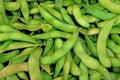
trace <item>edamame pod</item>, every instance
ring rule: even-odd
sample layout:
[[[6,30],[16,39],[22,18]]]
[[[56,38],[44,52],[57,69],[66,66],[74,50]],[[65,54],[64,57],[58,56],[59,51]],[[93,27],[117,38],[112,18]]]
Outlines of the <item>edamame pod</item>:
[[[17,75],[14,74],[14,75],[7,76],[6,79],[7,80],[19,80],[19,77],[18,79]]]
[[[68,32],[73,32],[75,28],[76,30],[77,26],[73,25],[70,25],[62,22],[56,19],[43,8],[40,6],[38,6],[38,8],[41,14],[45,19],[45,20],[56,28],[63,31]],[[51,20],[52,20],[52,21],[51,22]]]
[[[99,3],[104,7],[110,11],[114,13],[115,13],[119,14],[120,12],[120,7],[119,9],[120,5],[118,4],[113,3],[111,0],[104,0],[106,1],[102,0],[99,0]],[[109,7],[109,5],[110,5],[110,6]]]
[[[26,62],[19,64],[12,64],[5,67],[0,71],[0,78],[4,78],[5,77],[16,73],[20,71],[28,71],[28,63]],[[19,67],[19,68],[18,69],[18,67]]]
[[[43,39],[56,38],[66,38],[64,39],[68,38],[67,39],[71,37],[72,34],[60,31],[56,30],[52,30],[50,31],[45,33],[33,35],[32,38],[37,39]]]
[[[8,24],[9,22],[9,20],[7,16],[5,11],[4,0],[0,0],[0,13],[2,16],[5,22],[5,24]]]
[[[79,24],[82,26],[88,28],[86,27],[90,27],[90,25],[84,17],[82,16],[80,8],[78,5],[73,5],[73,15],[78,23]]]
[[[97,9],[97,8],[92,5],[85,5],[85,6],[89,11],[91,14],[92,15],[100,19],[105,20],[109,20],[117,16],[116,14],[107,12],[102,10]],[[104,14],[104,15],[103,16],[103,14]]]
[[[73,21],[69,15],[68,14],[65,8],[61,8],[60,11],[65,22],[72,25],[75,25]]]
[[[69,73],[70,69],[70,55],[71,53],[69,51],[65,58],[65,62],[63,68],[63,80],[67,80],[68,78]]]
[[[24,72],[18,72],[17,75],[20,79],[26,80],[30,80],[29,79],[26,73]]]
[[[58,76],[60,72],[64,65],[65,61],[65,56],[63,57],[56,62],[55,71],[54,77]],[[56,38],[54,45],[55,43],[55,50],[56,50],[62,47],[63,45],[63,41],[62,40],[58,38],[57,40]]]
[[[104,29],[103,27],[98,36],[97,44],[97,47],[98,57],[101,63],[102,64],[106,67],[111,67],[111,62],[108,56],[107,57],[106,48],[106,41],[111,29],[112,29],[112,27],[116,19],[115,17],[114,19],[110,20],[104,27]]]
[[[81,70],[77,64],[73,61],[72,56],[70,53],[71,59],[70,72],[71,74],[77,76],[81,75]]]
[[[62,15],[59,13],[61,12],[59,12],[55,9],[48,6],[44,4],[41,4],[42,7],[46,10],[53,16],[58,19],[58,20],[63,21]]]
[[[39,65],[39,60],[42,53],[42,48],[41,47],[37,47],[30,55],[28,60],[29,72],[30,80],[43,80],[42,77],[41,72],[39,68],[40,64]],[[34,66],[34,64],[35,64],[35,65]]]
[[[17,2],[19,2],[21,6],[20,8],[23,16],[24,16],[25,22],[26,23],[30,22],[29,21],[29,8],[26,0],[17,0]]]
[[[0,54],[0,63],[4,63],[8,61],[19,54],[19,50],[16,50],[8,53]]]
[[[0,46],[0,53],[2,53],[6,51],[17,49],[20,49],[30,47],[37,46],[39,46],[31,43],[23,42],[13,42],[11,43],[7,46],[7,47],[2,49],[1,47],[3,46]]]
[[[78,30],[79,32],[78,28],[77,30],[75,30],[72,36],[64,43],[63,47],[55,51],[52,55],[43,57],[42,59],[41,57],[41,64],[53,64],[51,63],[55,62],[67,54],[69,50],[70,51],[71,50],[74,44],[78,37],[78,32],[79,34]],[[69,47],[68,45],[69,43]],[[60,53],[62,54],[59,54]]]
[[[9,11],[15,11],[19,9],[20,7],[20,3],[18,2],[5,2],[5,9]]]
[[[113,41],[109,39],[107,41],[107,47],[112,50],[115,54],[120,54],[120,51],[119,53],[120,49],[120,46],[118,45]]]
[[[97,60],[94,58],[90,56],[84,51],[80,38],[78,39],[77,40],[73,48],[75,53],[87,67],[91,69],[97,69],[99,67],[99,63],[98,60]]]
[[[87,69],[86,64],[85,66],[83,62],[80,62],[79,66],[81,70],[81,74],[79,76],[79,80],[89,80],[88,73],[88,67]]]
[[[102,65],[101,65],[95,70],[101,73],[102,75],[103,76],[104,76],[106,80],[113,80],[109,72],[106,67],[105,67]]]
[[[3,37],[1,38],[0,38],[0,42],[8,40],[13,40],[24,41],[34,43],[36,43],[36,41],[29,36],[23,33],[17,32],[8,32],[4,33],[0,33],[0,37]]]
[[[45,44],[45,48],[43,52],[43,56],[44,56],[49,52],[53,45],[54,41],[53,39],[47,39]]]

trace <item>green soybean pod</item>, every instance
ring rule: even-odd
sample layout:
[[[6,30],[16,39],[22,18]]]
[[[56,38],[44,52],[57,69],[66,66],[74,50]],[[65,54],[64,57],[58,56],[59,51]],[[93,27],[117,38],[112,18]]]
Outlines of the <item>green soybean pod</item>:
[[[113,27],[111,31],[111,34],[120,34],[120,28],[118,27]]]
[[[17,75],[20,79],[26,80],[30,80],[29,79],[26,73],[24,72],[18,72]]]
[[[38,45],[30,43],[24,42],[15,42],[17,41],[11,43],[5,48],[2,47],[4,46],[0,46],[0,53],[5,53],[3,52],[16,49],[20,49],[30,47],[38,46]]]
[[[28,4],[26,0],[17,0],[17,2],[19,2],[21,6],[20,8],[23,16],[24,16],[25,22],[26,23],[30,22],[29,21],[29,9]]]
[[[101,80],[101,74],[98,72],[96,72],[90,75],[90,80]]]
[[[65,22],[72,25],[75,25],[72,19],[68,14],[65,8],[61,8],[60,11]]]
[[[74,46],[73,45],[73,49],[75,53],[87,67],[91,69],[97,69],[98,68],[100,64],[99,64],[98,60],[97,60],[94,58],[88,55],[85,51],[83,47],[82,42],[80,38],[78,38]],[[92,62],[92,63],[91,64],[91,62]]]
[[[41,25],[40,27],[41,24],[31,24],[27,25],[19,22],[16,22],[12,24],[12,27],[16,28],[14,29],[22,30],[35,31],[37,31],[41,29]]]
[[[61,10],[59,9],[62,8],[63,4],[63,0],[55,0],[55,7],[57,10]]]
[[[102,65],[101,65],[95,70],[98,71],[100,74],[101,72],[101,75],[105,77],[106,80],[113,80],[109,72],[106,67],[105,67]]]
[[[113,3],[111,0],[104,0],[106,1],[102,0],[99,0],[99,3],[105,8],[114,13],[115,13],[119,14],[120,12],[120,7],[119,9],[120,5],[118,4]],[[109,7],[109,5],[110,5],[110,6]]]
[[[69,15],[73,15],[73,5],[69,5],[68,7],[67,5],[67,11]]]
[[[8,24],[9,22],[9,20],[7,16],[5,11],[4,0],[0,0],[0,12],[3,17],[3,18],[5,22],[5,24]]]
[[[55,18],[43,8],[40,6],[38,6],[38,8],[41,14],[47,22],[53,26],[54,27],[60,30],[67,32],[73,32],[74,30],[75,28],[76,30],[77,26],[64,23],[60,21]],[[52,23],[51,21],[52,19]]]
[[[88,69],[88,72],[90,75],[97,72],[95,69]]]
[[[28,57],[28,55],[29,55],[37,48],[35,47],[28,47],[30,48],[26,48],[22,51],[21,52],[20,54],[13,58],[9,61],[9,64],[21,63],[25,61]]]
[[[5,5],[5,9],[9,11],[15,11],[19,9],[21,5],[20,4],[19,2],[5,2],[4,5]]]
[[[37,47],[32,47],[24,49],[21,53],[10,60],[9,63],[10,64],[23,63],[28,57],[28,55]],[[20,79],[22,79],[29,80],[27,74],[25,72],[21,71],[22,72],[18,72],[17,75]]]
[[[42,70],[44,70],[49,74],[51,75],[51,70],[50,65],[45,65],[41,64],[40,67],[41,65]]]
[[[47,22],[43,19],[33,19],[35,18],[31,19],[30,18],[29,25],[32,24],[42,24]]]
[[[0,78],[4,78],[5,77],[16,73],[20,71],[28,71],[28,63],[27,62],[23,62],[25,63],[15,64],[7,65],[7,66],[3,68],[0,72]]]
[[[19,50],[16,50],[12,51],[8,53],[0,54],[0,63],[4,63],[8,61],[13,58],[19,54]]]
[[[1,46],[1,49],[3,49],[7,47],[7,46],[13,42],[12,40],[7,40],[9,41],[5,41]]]
[[[36,41],[29,36],[23,33],[17,32],[8,32],[4,33],[0,33],[0,37],[3,37],[1,38],[0,38],[0,42],[8,40],[13,40],[24,41],[34,43],[36,43]]]
[[[80,7],[77,5],[73,5],[73,15],[75,18],[75,19],[78,23],[79,24],[83,27],[87,27],[86,28],[90,26],[90,25],[87,21],[83,16],[81,13]]]
[[[75,3],[74,2],[73,0],[72,0],[63,0],[63,4],[62,2],[63,6],[69,6]]]
[[[80,62],[80,58],[76,55],[75,54],[73,59],[74,63],[78,65]]]
[[[31,24],[27,26],[25,26],[27,27],[22,29],[24,30],[33,31],[31,32],[36,31],[37,31],[41,29],[40,24]]]
[[[97,25],[99,28],[103,28],[104,26],[109,20],[105,20],[105,21],[98,22]],[[116,16],[117,18],[114,24],[112,25],[114,26],[118,26],[120,22],[120,16],[118,15]]]
[[[116,14],[107,12],[102,10],[97,9],[95,6],[91,5],[85,5],[85,6],[89,11],[91,14],[92,15],[102,20],[109,20],[117,16]],[[103,16],[103,14],[104,14],[104,15]]]
[[[120,46],[116,44],[113,40],[108,39],[107,42],[107,47],[112,50],[115,54],[120,54],[119,49],[120,51]]]
[[[41,57],[41,64],[53,64],[51,63],[55,62],[67,54],[68,51],[70,51],[75,43],[76,39],[77,40],[79,32],[78,33],[79,30],[78,29],[74,31],[72,36],[65,42],[62,48],[56,50],[53,54],[53,55],[43,57],[42,59]],[[68,47],[68,45],[69,45],[69,46]],[[60,53],[62,54],[59,54]]]
[[[115,58],[115,54],[111,49],[107,48],[107,54],[108,54],[110,58]]]
[[[35,8],[30,9],[30,14],[38,14],[39,12],[38,8],[37,7],[33,7]]]
[[[116,19],[115,17],[114,19],[110,20],[104,27],[104,29],[103,27],[98,36],[97,44],[97,47],[98,57],[101,63],[102,64],[106,67],[111,67],[111,62],[109,58],[108,56],[107,58],[106,49],[106,44],[107,38],[109,34]]]
[[[71,55],[70,51],[69,51],[66,56],[65,58],[65,62],[63,68],[63,80],[67,80],[68,78],[68,77],[70,70],[70,53]]]
[[[9,25],[4,24],[0,25],[0,32],[21,32],[11,27],[10,25]]]
[[[95,28],[92,28],[87,31],[87,35],[95,35],[99,34],[101,29],[99,28],[93,27]],[[110,34],[120,34],[120,28],[118,27],[113,27],[110,32]],[[118,38],[117,37],[117,39],[118,39]],[[117,41],[117,40],[116,39],[116,41]]]
[[[40,64],[39,65],[39,60],[42,53],[42,48],[41,47],[37,47],[30,55],[28,60],[29,72],[30,80],[42,80],[42,77],[41,72],[39,68]],[[34,66],[34,64],[35,64],[35,65]]]
[[[55,72],[54,77],[58,76],[60,72],[64,65],[65,60],[65,56],[63,57],[56,62],[55,69],[55,71],[54,74]],[[55,44],[54,42],[55,47],[55,51],[56,50],[62,47],[63,46],[63,42],[62,39],[58,38],[56,39],[55,40]]]
[[[111,66],[114,67],[120,67],[120,59],[118,58],[110,58],[111,62]]]
[[[60,38],[56,38],[54,43],[55,49],[56,50],[62,47],[64,43],[62,39]]]
[[[53,80],[51,75],[50,75],[46,72],[45,71],[41,71],[42,79],[43,80]],[[39,78],[39,80],[40,80],[40,79]]]
[[[47,39],[45,44],[45,48],[43,52],[43,56],[44,56],[49,52],[53,45],[54,40],[51,38],[52,39]]]
[[[96,47],[94,43],[89,37],[90,36],[85,35],[85,39],[88,47],[92,54],[96,57],[98,57],[97,51]]]
[[[44,32],[48,32],[54,30],[55,30],[55,28],[49,24],[41,24],[41,28],[43,31]]]
[[[58,19],[58,20],[63,21],[62,14],[58,11],[55,9],[50,7],[45,4],[41,4],[42,7],[46,10],[53,16]]]
[[[111,37],[114,41],[120,45],[120,38],[119,34],[111,34]]]
[[[26,24],[19,22],[14,22],[16,23],[11,24],[11,28],[12,27],[19,30],[26,28],[28,26]]]
[[[95,35],[99,34],[100,30],[100,28],[98,28],[94,27],[96,28],[92,28],[87,31],[87,35]]]
[[[93,4],[93,6],[100,10],[103,10],[107,12],[107,10],[105,10],[105,8],[99,3],[95,3],[97,4]]]
[[[55,46],[52,46],[52,47],[48,53],[46,54],[48,55],[52,55],[55,51]]]
[[[9,23],[9,25],[10,25],[18,21],[18,15],[13,14],[13,16]]]
[[[7,76],[6,79],[7,80],[19,80],[19,77],[18,79],[17,75],[14,74],[14,75]]]
[[[79,80],[89,80],[88,71],[88,69],[86,65],[82,62],[80,62],[79,66],[81,70],[81,74],[79,76]]]
[[[79,76],[81,74],[81,70],[75,62],[73,61],[72,56],[70,53],[71,60],[70,71],[70,72],[72,75]]]
[[[63,38],[67,39],[71,37],[72,34],[65,32],[56,30],[52,30],[50,31],[45,33],[37,34],[33,35],[32,38],[37,39],[43,39],[56,38]]]
[[[97,23],[97,27],[102,28],[107,24],[109,20],[104,20],[106,21],[98,22]]]
[[[99,19],[91,15],[83,15],[84,18],[90,23],[92,23],[100,21]]]

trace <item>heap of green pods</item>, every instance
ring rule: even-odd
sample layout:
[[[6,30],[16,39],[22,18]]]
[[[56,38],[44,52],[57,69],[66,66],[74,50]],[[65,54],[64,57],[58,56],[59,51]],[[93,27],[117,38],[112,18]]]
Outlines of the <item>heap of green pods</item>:
[[[0,80],[120,80],[120,0],[0,0]]]

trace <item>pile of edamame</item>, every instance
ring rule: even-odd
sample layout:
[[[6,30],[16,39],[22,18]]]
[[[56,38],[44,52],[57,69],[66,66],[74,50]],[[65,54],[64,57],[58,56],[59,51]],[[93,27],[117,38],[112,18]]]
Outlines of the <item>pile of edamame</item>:
[[[120,14],[120,0],[0,0],[0,80],[120,80]]]

